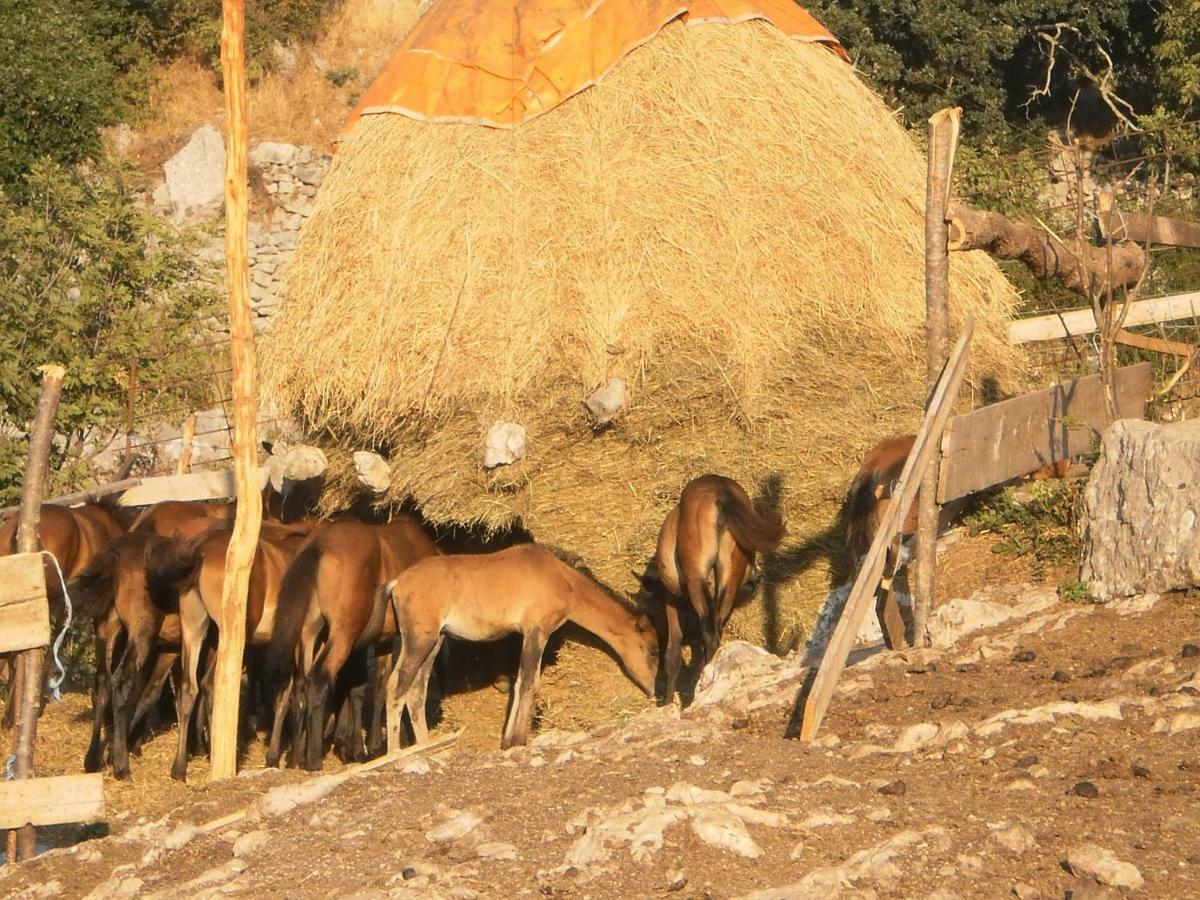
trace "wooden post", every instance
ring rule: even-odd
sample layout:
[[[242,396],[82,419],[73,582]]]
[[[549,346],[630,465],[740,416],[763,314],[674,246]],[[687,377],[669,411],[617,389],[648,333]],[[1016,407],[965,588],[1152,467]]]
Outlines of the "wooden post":
[[[833,695],[850,651],[872,601],[883,570],[888,547],[911,508],[923,473],[930,464],[947,422],[966,368],[967,349],[973,330],[973,319],[969,318],[953,351],[926,410],[925,416],[889,503],[861,566],[806,698],[799,737],[805,741],[814,739]]]
[[[190,414],[182,427],[181,446],[181,454],[176,471],[177,475],[187,474],[190,469],[196,425],[196,419],[195,414]]]
[[[228,128],[225,202],[226,212],[226,279],[229,305],[234,414],[233,461],[237,500],[236,516],[227,554],[214,688],[211,733],[211,779],[218,780],[236,775],[238,716],[245,633],[246,600],[251,567],[256,550],[262,514],[257,474],[256,408],[257,402],[252,316],[248,293],[247,229],[248,198],[247,147],[244,52],[244,0],[223,0],[222,67]]]
[[[38,527],[40,520],[40,510],[54,430],[54,421],[60,398],[65,371],[61,365],[41,366],[43,379],[22,487],[16,542],[18,553],[33,553],[39,549]],[[43,682],[44,648],[38,647],[21,652],[16,660],[19,673],[20,697],[13,743],[14,773],[17,779],[31,779],[34,774],[33,755]],[[12,861],[31,858],[36,854],[36,831],[30,824],[10,832],[7,845],[8,859]]]
[[[929,136],[925,242],[926,339],[927,382],[932,391],[945,364],[948,347],[948,322],[949,268],[947,214],[950,191],[950,176],[959,133],[961,109],[942,109],[929,119]],[[926,468],[919,497],[912,635],[914,646],[926,646],[926,625],[936,591],[936,547],[938,523],[937,482],[940,465],[940,449],[934,446],[930,465]]]

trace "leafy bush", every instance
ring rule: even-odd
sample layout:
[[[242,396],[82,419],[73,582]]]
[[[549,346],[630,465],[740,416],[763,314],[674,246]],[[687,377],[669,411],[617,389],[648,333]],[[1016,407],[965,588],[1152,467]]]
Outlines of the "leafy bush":
[[[120,421],[124,413],[129,368],[135,360],[142,389],[139,411],[177,405],[190,399],[163,385],[200,370],[206,359],[194,348],[196,324],[216,303],[213,293],[195,285],[196,263],[178,234],[132,202],[130,167],[104,162],[82,169],[70,169],[47,160],[34,164],[19,197],[0,193],[0,420],[0,503],[12,502],[18,494],[26,440],[20,433],[33,416],[39,388],[37,366],[54,361],[66,365],[68,374],[55,427],[66,438],[55,447],[54,468],[60,470],[60,487],[80,471],[65,465],[95,432]]]
[[[981,503],[965,520],[972,534],[995,534],[1000,539],[991,547],[994,553],[1018,557],[1033,556],[1035,574],[1039,577],[1046,564],[1058,565],[1081,559],[1082,545],[1079,527],[1081,521],[1083,482],[1068,480],[1046,480],[1003,489]]]

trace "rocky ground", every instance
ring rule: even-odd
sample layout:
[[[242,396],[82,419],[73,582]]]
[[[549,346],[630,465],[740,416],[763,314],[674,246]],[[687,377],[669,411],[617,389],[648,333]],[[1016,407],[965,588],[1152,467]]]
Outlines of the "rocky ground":
[[[1200,604],[1185,595],[1145,596],[1101,606],[1061,603],[1052,590],[1025,585],[990,589],[935,611],[933,649],[894,654],[860,652],[847,672],[816,743],[788,739],[796,694],[807,676],[799,658],[779,659],[738,641],[723,647],[688,710],[660,709],[589,732],[544,731],[530,747],[504,753],[453,747],[369,773],[327,775],[301,782],[297,773],[250,772],[155,821],[113,821],[110,837],[47,853],[0,876],[0,890],[10,897],[67,896],[557,896],[606,897],[676,893],[682,897],[1096,897],[1134,891],[1157,897],[1200,897],[1200,755],[1195,748],[1200,729]],[[203,834],[196,826],[249,806],[246,818]]]

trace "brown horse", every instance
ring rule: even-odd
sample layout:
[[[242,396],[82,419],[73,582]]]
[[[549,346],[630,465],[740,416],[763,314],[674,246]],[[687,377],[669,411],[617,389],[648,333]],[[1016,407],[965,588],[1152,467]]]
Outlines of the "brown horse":
[[[658,662],[658,637],[648,617],[631,607],[589,575],[567,564],[550,550],[533,544],[522,544],[493,553],[434,557],[416,563],[385,588],[401,631],[401,654],[388,682],[388,751],[399,750],[401,739],[401,702],[407,709],[417,743],[426,741],[425,701],[431,669],[445,635],[472,641],[491,641],[516,632],[523,635],[521,660],[500,747],[525,744],[532,724],[533,706],[543,655],[549,637],[567,621],[575,623],[607,643],[621,660],[630,678],[648,695],[652,695]]]
[[[324,752],[326,713],[330,690],[355,650],[381,645],[376,658],[386,671],[391,642],[398,633],[380,589],[416,561],[440,553],[417,522],[401,515],[386,525],[371,525],[350,521],[333,522],[309,537],[290,565],[281,588],[282,602],[276,630],[266,653],[265,667],[267,678],[281,691],[289,678],[293,680],[294,760],[298,757],[308,770],[320,769]],[[274,739],[268,753],[268,765],[278,765],[281,748]],[[373,731],[379,716],[373,717]]]
[[[182,675],[176,697],[178,729],[176,755],[171,772],[173,778],[186,781],[188,742],[195,703],[199,692],[199,665],[210,624],[222,629],[222,596],[226,571],[225,564],[232,532],[219,524],[190,541],[178,543],[149,563],[147,576],[154,596],[178,597],[182,652]],[[280,584],[291,560],[307,536],[305,528],[292,529],[263,524],[251,570],[246,603],[246,637],[248,645],[264,645],[271,636],[278,609]],[[276,718],[281,714],[280,704],[276,704]]]
[[[106,507],[95,503],[88,503],[78,507],[69,507],[47,503],[42,505],[38,530],[40,548],[52,554],[60,567],[64,579],[69,582],[79,575],[110,541],[126,530]],[[65,609],[58,573],[51,561],[46,559],[44,565],[48,599],[56,619],[61,619]],[[16,552],[16,534],[19,516],[14,514],[0,528],[0,555],[9,555]],[[5,726],[10,728],[15,720],[16,704],[10,699],[20,694],[11,663],[8,676],[9,698],[4,719]]]
[[[705,665],[716,651],[739,591],[755,571],[755,554],[772,552],[787,534],[778,513],[761,503],[752,503],[744,489],[734,480],[709,473],[686,484],[678,503],[667,516],[659,535],[655,559],[659,579],[666,594],[663,598],[667,623],[664,704],[673,700],[680,667],[682,635],[682,603],[685,598],[700,620],[702,633],[702,658]]]
[[[232,523],[237,505],[225,503],[220,504],[177,501],[163,501],[146,508],[139,514],[130,527],[130,531],[147,531],[166,537],[193,537],[214,524],[223,523]]]

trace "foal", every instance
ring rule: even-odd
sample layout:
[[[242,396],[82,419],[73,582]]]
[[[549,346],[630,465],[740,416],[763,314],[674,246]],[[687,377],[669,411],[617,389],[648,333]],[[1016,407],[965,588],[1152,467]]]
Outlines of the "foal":
[[[655,558],[660,582],[665,590],[664,603],[667,623],[666,680],[663,703],[669,703],[674,696],[681,662],[682,624],[682,601],[686,599],[701,622],[703,660],[705,665],[714,655],[740,589],[754,572],[755,553],[772,552],[787,534],[778,513],[759,503],[753,504],[744,489],[731,478],[709,474],[692,480],[683,490],[678,505],[670,511],[660,531]]]
[[[489,554],[439,556],[418,562],[385,587],[399,625],[402,642],[400,657],[388,680],[388,752],[401,748],[401,701],[407,708],[417,743],[428,740],[425,706],[429,677],[445,634],[471,641],[491,641],[513,633],[522,633],[523,647],[510,710],[502,734],[501,749],[526,743],[533,716],[533,705],[543,654],[550,635],[569,620],[605,641],[621,660],[630,678],[648,695],[652,694],[658,659],[658,637],[649,619],[588,575],[566,563],[548,549],[532,544],[522,544]]]

